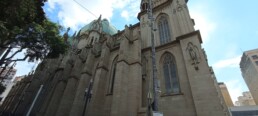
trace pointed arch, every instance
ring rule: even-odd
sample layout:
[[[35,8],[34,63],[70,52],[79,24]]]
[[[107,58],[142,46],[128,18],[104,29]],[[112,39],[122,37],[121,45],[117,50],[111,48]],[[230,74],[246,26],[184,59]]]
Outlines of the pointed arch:
[[[167,19],[169,19],[167,14],[162,13],[162,14],[159,15],[157,19],[157,22],[158,32],[160,40],[160,44],[164,44],[170,42],[171,40],[171,33],[169,24],[169,20]]]
[[[114,85],[116,70],[117,63],[118,57],[119,56],[116,56],[113,61],[112,63],[110,75],[109,79],[108,88],[108,92],[107,90],[108,94],[112,94],[113,93]]]
[[[163,74],[165,86],[165,93],[168,94],[176,94],[180,92],[180,88],[178,76],[177,72],[177,68],[174,56],[170,53],[166,52],[167,53],[164,53],[162,62],[161,62],[162,64]]]

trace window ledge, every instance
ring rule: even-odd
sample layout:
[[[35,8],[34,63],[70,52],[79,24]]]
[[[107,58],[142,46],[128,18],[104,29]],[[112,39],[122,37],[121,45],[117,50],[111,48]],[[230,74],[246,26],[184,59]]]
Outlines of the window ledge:
[[[180,92],[178,93],[172,93],[168,94],[164,93],[159,96],[161,97],[171,96],[184,95],[184,93]]]

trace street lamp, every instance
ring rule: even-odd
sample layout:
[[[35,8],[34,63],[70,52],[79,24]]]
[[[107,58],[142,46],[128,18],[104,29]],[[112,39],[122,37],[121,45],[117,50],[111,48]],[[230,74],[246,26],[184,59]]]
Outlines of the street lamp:
[[[85,100],[83,112],[82,116],[86,115],[85,114],[86,109],[89,101],[91,100],[92,94],[93,78],[92,80],[91,78],[89,86],[87,86],[89,87],[85,89],[85,93],[84,96]]]
[[[158,85],[157,71],[156,64],[156,53],[155,48],[154,35],[154,31],[156,31],[156,29],[154,27],[154,20],[155,20],[153,16],[153,10],[152,12],[153,7],[152,4],[153,6],[152,0],[149,0],[148,11],[147,9],[148,14],[148,18],[150,21],[150,25],[149,25],[151,29],[151,44],[152,66],[152,70],[153,90],[153,116],[163,116],[163,115],[160,111],[159,113],[158,106],[158,96],[160,91]],[[148,107],[148,113],[152,111],[149,108],[152,104],[149,104],[152,102],[150,101],[148,105],[149,105]],[[151,95],[150,93],[152,92],[149,92],[148,97],[148,101],[152,99]]]

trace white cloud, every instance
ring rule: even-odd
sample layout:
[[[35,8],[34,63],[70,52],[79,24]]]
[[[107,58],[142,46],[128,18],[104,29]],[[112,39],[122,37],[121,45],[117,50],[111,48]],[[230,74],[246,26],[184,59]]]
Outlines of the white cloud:
[[[48,7],[47,10],[50,11],[58,8],[59,10],[57,15],[58,17],[59,22],[66,27],[70,27],[74,30],[78,30],[78,28],[82,25],[84,25],[95,19],[97,19],[100,14],[102,15],[102,18],[106,18],[109,20],[113,15],[113,11],[117,9],[121,10],[122,11],[130,11],[130,15],[129,13],[125,14],[125,12],[122,16],[128,19],[132,15],[136,16],[139,10],[140,1],[138,0],[75,0],[48,0],[49,9]]]
[[[242,92],[244,91],[242,87],[241,85],[240,87],[241,83],[239,80],[232,80],[230,81],[225,82],[226,85],[230,95],[233,102],[234,103],[239,99],[236,99],[240,96],[242,96]]]
[[[123,12],[122,10],[121,16],[127,20],[129,20],[129,16],[128,11],[124,10]]]
[[[15,67],[15,69],[17,69],[16,75],[14,76],[18,76],[27,75],[30,71],[34,70],[31,68],[34,68],[35,69],[38,63],[39,62],[28,62],[28,60],[24,61],[17,61]],[[14,59],[20,59],[24,58],[24,53],[25,55],[26,50],[24,50],[21,52],[16,54],[13,58]],[[17,50],[16,48],[12,50],[8,56],[8,57],[14,53],[14,52],[18,50],[18,48]]]
[[[193,18],[195,22],[195,29],[197,29],[201,31],[202,38],[204,43],[208,42],[211,38],[211,34],[216,31],[217,26],[216,22],[211,19],[209,15],[210,15],[209,10],[209,4],[197,2],[198,4],[189,5],[189,7],[191,18]]]
[[[239,67],[240,59],[241,61],[241,56],[236,56],[238,57],[235,57],[228,59],[221,60],[217,62],[214,64],[213,65],[214,68],[219,69],[229,67],[235,67],[233,68],[238,67]]]
[[[31,71],[37,66],[34,62],[30,62],[25,61],[21,62],[17,62],[17,64],[15,68],[17,69],[16,76],[21,76],[26,75]]]

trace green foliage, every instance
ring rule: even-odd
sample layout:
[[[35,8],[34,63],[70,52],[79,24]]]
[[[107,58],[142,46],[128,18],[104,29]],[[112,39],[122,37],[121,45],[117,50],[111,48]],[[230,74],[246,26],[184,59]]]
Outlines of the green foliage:
[[[44,2],[47,0],[1,0],[0,4],[0,8],[1,14],[0,20],[6,22],[7,24],[6,23],[8,29],[13,28],[13,26],[22,27],[32,22],[41,23],[42,23],[43,20],[46,19],[44,11],[42,7],[43,5],[44,7]]]
[[[22,30],[17,30],[18,33],[16,38],[17,42],[16,44],[20,46],[21,48],[25,48],[27,49],[26,56],[29,57],[29,61],[32,61],[45,58],[47,57],[50,58],[54,58],[59,56],[59,54],[64,54],[66,51],[68,46],[65,44],[59,32],[59,26],[56,24],[47,20],[44,20],[42,24],[40,25],[36,23],[32,23]]]
[[[58,25],[52,22],[46,20],[44,23],[44,30],[45,28],[44,38],[46,38],[46,42],[49,47],[49,52],[47,57],[50,58],[54,58],[59,56],[59,54],[63,54],[67,51],[68,47],[67,43],[66,45],[65,43],[62,37],[61,38],[59,31],[60,33],[60,28],[63,28]]]
[[[8,58],[4,59],[6,60],[15,61],[15,60],[11,60],[13,56],[24,49],[26,49],[25,57],[21,59],[15,59],[17,61],[22,60],[26,60],[28,57],[30,61],[41,59],[47,57],[52,58],[57,57],[62,54],[67,50],[67,46],[64,42],[59,32],[60,26],[46,19],[44,11],[42,7],[46,0],[1,0],[0,3],[0,49],[9,46],[7,45],[12,45],[21,48]]]

